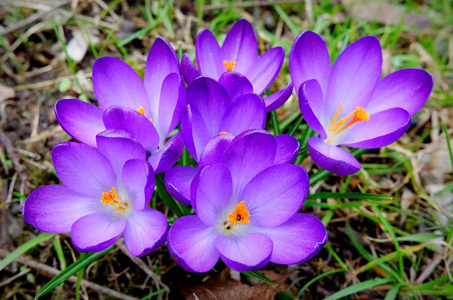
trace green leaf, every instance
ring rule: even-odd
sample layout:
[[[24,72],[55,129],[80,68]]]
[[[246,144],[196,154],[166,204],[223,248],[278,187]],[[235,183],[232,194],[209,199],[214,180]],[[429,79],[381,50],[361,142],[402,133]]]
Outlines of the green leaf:
[[[190,214],[190,210],[187,206],[182,204],[178,202],[170,195],[168,193],[164,185],[164,181],[163,174],[159,174],[155,176],[157,191],[159,198],[163,200],[168,206],[171,212],[175,214],[179,217],[181,217]]]
[[[350,199],[354,199],[375,200],[391,200],[394,198],[392,197],[384,196],[375,194],[361,193],[338,193],[320,192],[322,193],[317,193],[308,195],[306,199],[328,199],[326,198],[343,199],[345,198]]]
[[[373,279],[366,281],[358,283],[343,289],[338,292],[335,293],[324,299],[327,300],[333,300],[348,296],[364,290],[365,290],[381,285],[385,284],[393,280],[394,279],[390,277],[388,278],[383,278]]]
[[[68,91],[72,84],[72,80],[69,78],[64,78],[59,84],[59,88],[58,86],[59,91],[63,93],[67,91]]]
[[[37,293],[36,298],[42,297],[43,296],[50,292],[58,286],[66,281],[70,277],[94,261],[100,258],[117,247],[113,244],[112,246],[103,251],[94,253],[88,253],[86,256],[67,267],[66,269],[56,276],[51,280]]]
[[[392,300],[396,299],[399,289],[399,286],[397,285],[398,286],[393,286],[387,293],[384,299],[385,300]]]
[[[253,278],[258,279],[269,284],[273,286],[277,286],[277,284],[276,284],[266,276],[260,272],[256,271],[248,271],[246,272],[240,272],[244,275]]]
[[[53,233],[43,233],[26,242],[17,248],[6,257],[2,260],[0,262],[0,271],[2,270],[20,256],[32,248],[41,243],[48,240],[56,235]]]

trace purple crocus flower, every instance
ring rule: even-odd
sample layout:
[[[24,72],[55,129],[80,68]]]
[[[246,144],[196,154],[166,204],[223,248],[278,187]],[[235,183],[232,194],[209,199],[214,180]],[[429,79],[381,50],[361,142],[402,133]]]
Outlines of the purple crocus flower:
[[[107,129],[119,129],[127,131],[145,147],[155,173],[161,173],[171,168],[181,155],[183,148],[183,142],[181,134],[177,133],[167,141],[170,134],[176,127],[180,120],[181,114],[185,104],[185,88],[183,79],[180,75],[179,64],[176,54],[171,45],[162,38],[157,38],[149,52],[145,69],[144,83],[132,68],[125,63],[115,58],[109,57],[103,57],[95,61],[92,77],[94,92],[100,105],[100,107],[74,99],[62,99],[55,104],[55,114],[60,125],[73,138],[94,147],[96,143],[96,135]]]
[[[270,133],[253,131],[236,137],[222,154],[219,163],[208,165],[199,171],[192,185],[191,200],[196,215],[185,216],[177,219],[170,229],[168,237],[168,247],[171,255],[184,269],[194,272],[205,272],[212,269],[220,257],[230,268],[239,271],[248,271],[264,267],[269,261],[280,264],[292,264],[304,262],[319,252],[327,239],[326,229],[318,218],[310,215],[298,213],[308,192],[308,177],[305,169],[299,166],[286,163],[275,163],[277,146],[275,138]]]
[[[168,225],[165,215],[147,206],[153,192],[155,184],[152,168],[146,160],[146,153],[142,146],[124,131],[107,130],[97,136],[97,150],[87,145],[70,142],[60,143],[52,149],[52,157],[56,172],[64,185],[50,185],[41,187],[32,192],[25,201],[23,208],[23,215],[26,222],[43,231],[57,233],[71,233],[71,238],[75,248],[82,252],[102,251],[110,246],[122,235],[128,251],[135,256],[141,256],[150,253],[165,243]]]
[[[278,75],[282,66],[285,55],[283,47],[277,47],[270,49],[258,57],[257,48],[258,50],[257,40],[252,26],[246,19],[241,19],[236,22],[228,33],[222,46],[220,47],[212,32],[206,29],[201,32],[198,36],[195,47],[196,59],[199,70],[198,72],[187,53],[183,55],[181,63],[182,71],[185,80],[189,84],[196,78],[202,75],[218,80],[226,73],[238,73],[244,76],[241,80],[243,87],[243,92],[254,93],[260,95],[268,88]],[[281,106],[292,94],[292,85],[290,82],[286,88],[263,99],[266,105],[267,112],[274,110]]]
[[[412,116],[422,107],[427,100],[433,87],[433,79],[429,73],[420,69],[403,69],[390,74],[381,79],[382,55],[381,47],[377,38],[373,36],[364,37],[348,46],[340,55],[332,68],[326,44],[316,33],[307,30],[297,37],[290,52],[289,61],[290,73],[300,100],[300,109],[306,121],[319,136],[310,138],[308,142],[309,151],[313,159],[320,167],[340,175],[348,175],[357,172],[361,167],[358,161],[340,145],[358,148],[378,148],[391,144],[404,134],[410,125]]]

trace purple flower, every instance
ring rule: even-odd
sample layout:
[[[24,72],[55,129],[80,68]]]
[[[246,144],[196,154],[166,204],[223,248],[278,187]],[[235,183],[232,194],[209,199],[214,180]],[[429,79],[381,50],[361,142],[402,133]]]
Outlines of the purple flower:
[[[230,73],[238,73],[242,75],[240,80],[243,87],[242,92],[253,93],[261,95],[271,84],[277,76],[282,66],[285,55],[283,47],[276,47],[269,50],[257,57],[257,40],[251,24],[245,19],[238,20],[228,33],[221,48],[214,36],[209,30],[203,30],[198,36],[195,47],[196,59],[199,70],[198,72],[187,53],[183,55],[181,64],[183,76],[188,84],[201,75],[207,76],[216,80],[220,80],[223,75]],[[267,112],[274,110],[281,106],[292,95],[292,84],[290,83],[286,88],[263,99],[266,105]]]
[[[124,131],[110,130],[97,135],[97,150],[87,145],[70,142],[58,144],[52,151],[52,157],[56,172],[64,185],[50,185],[41,187],[32,192],[25,201],[23,208],[23,214],[25,221],[40,230],[55,233],[71,233],[72,244],[81,252],[101,251],[109,247],[122,235],[128,251],[136,257],[147,254],[164,244],[168,226],[166,218],[162,213],[147,207],[155,186],[154,175],[150,165],[145,161],[146,153],[142,146]]]
[[[150,156],[149,161],[154,169],[155,173],[161,173],[172,167],[182,153],[183,147],[183,141],[180,133],[175,134],[167,141],[170,134],[176,127],[180,120],[181,114],[185,104],[185,88],[183,79],[180,75],[179,64],[176,54],[171,45],[162,38],[157,38],[149,52],[146,64],[144,83],[132,68],[125,63],[115,58],[109,57],[103,57],[97,60],[93,67],[93,82],[94,92],[100,105],[100,107],[74,99],[62,99],[55,104],[55,111],[58,122],[67,133],[75,139],[91,146],[95,147],[97,134],[107,129],[119,129],[127,131],[143,145]]]
[[[428,98],[433,86],[433,80],[428,72],[418,69],[403,69],[390,74],[381,79],[382,53],[378,39],[373,36],[364,37],[348,46],[340,55],[332,68],[326,44],[319,35],[307,30],[297,37],[290,52],[289,67],[292,79],[300,100],[300,109],[306,121],[321,137],[311,137],[308,142],[309,151],[313,159],[320,167],[340,175],[348,175],[357,172],[361,167],[358,161],[340,145],[358,148],[379,148],[390,144],[397,140],[410,126],[411,118],[424,104]]]
[[[319,219],[313,216],[299,213],[308,191],[308,177],[305,169],[299,166],[286,163],[275,163],[278,155],[276,139],[270,133],[253,131],[237,137],[222,154],[219,163],[206,166],[197,173],[191,188],[192,204],[196,215],[185,216],[177,219],[170,229],[168,237],[168,247],[172,256],[184,269],[194,272],[205,272],[211,269],[220,257],[230,268],[240,271],[248,271],[264,267],[269,261],[280,264],[291,264],[303,262],[315,255],[326,242],[327,236],[325,228]]]

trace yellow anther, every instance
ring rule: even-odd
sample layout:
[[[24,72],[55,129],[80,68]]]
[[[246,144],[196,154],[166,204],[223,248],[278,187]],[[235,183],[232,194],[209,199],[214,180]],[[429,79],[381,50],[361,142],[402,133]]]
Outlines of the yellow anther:
[[[225,131],[223,131],[218,134],[220,135],[228,135],[229,133]]]
[[[333,117],[329,127],[328,130],[334,133],[332,135],[336,135],[352,125],[360,121],[368,121],[369,119],[369,113],[364,109],[360,107],[357,107],[354,111],[350,113],[346,116],[337,120],[338,117],[342,108],[342,104],[340,104],[340,105]],[[346,121],[351,120],[348,122]]]
[[[101,203],[105,204],[109,204],[113,205],[116,209],[120,210],[124,210],[126,209],[128,205],[127,202],[120,201],[121,199],[117,193],[114,187],[113,186],[111,190],[107,192],[103,192],[102,195]]]
[[[144,108],[140,106],[137,110],[138,112],[144,116],[145,116],[145,112]]]
[[[232,214],[228,215],[228,219],[231,224],[233,226],[239,223],[250,223],[249,219],[250,215],[245,205],[245,201],[241,201],[235,208],[234,212]]]
[[[226,71],[229,72],[233,70],[233,68],[236,64],[236,62],[234,61],[229,62],[226,60],[224,60],[223,63],[226,68]]]

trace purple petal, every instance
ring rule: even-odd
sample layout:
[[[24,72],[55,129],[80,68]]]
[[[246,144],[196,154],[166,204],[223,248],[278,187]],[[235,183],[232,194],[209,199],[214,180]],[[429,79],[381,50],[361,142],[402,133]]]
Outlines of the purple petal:
[[[255,94],[262,94],[272,83],[279,73],[282,66],[285,55],[284,49],[281,47],[275,47],[264,52],[247,71],[245,75],[249,79],[253,86]]]
[[[127,106],[136,109],[143,107],[146,115],[150,113],[149,101],[142,81],[135,71],[127,64],[113,57],[100,57],[94,64],[92,77],[94,92],[101,108],[106,109],[112,105]]]
[[[345,132],[344,136],[339,136],[338,139],[339,143],[352,147],[359,148],[378,148],[386,146],[394,142],[402,136],[410,126],[411,120],[409,113],[405,110],[401,108],[393,108],[388,110],[378,112],[370,115],[369,121],[364,121],[354,124],[349,131]]]
[[[308,176],[304,168],[300,166],[288,164],[282,164],[269,167],[254,177],[247,185],[241,194],[240,199],[245,201],[245,204],[250,214],[250,220],[255,226],[264,227],[274,227],[282,224],[299,211],[308,193],[309,181]]]
[[[121,179],[121,174],[124,164],[131,159],[137,159],[146,160],[146,153],[141,144],[134,140],[132,138],[127,132],[120,130],[114,130],[110,129],[100,133],[97,137],[97,143],[99,152],[109,161],[117,177]]]
[[[243,272],[244,271],[249,271],[262,268],[268,263],[272,253],[272,240],[264,234],[258,233],[252,233],[244,236],[219,236],[215,241],[215,245],[220,254],[220,256],[227,266],[237,271]]]
[[[72,138],[96,148],[96,135],[100,132],[105,130],[105,127],[102,121],[102,110],[98,107],[92,104],[81,101],[77,99],[61,99],[54,106],[55,115],[58,122],[65,132],[67,132]]]
[[[355,173],[360,170],[361,166],[357,160],[346,150],[340,147],[327,144],[317,137],[311,137],[308,141],[308,149],[310,153],[313,160],[322,168],[329,171],[339,175],[350,175]]]
[[[342,113],[340,118],[356,109],[356,107],[366,107],[372,96],[381,74],[382,60],[382,54],[381,47],[377,38],[373,36],[366,36],[351,44],[340,54],[333,67],[329,77],[326,99],[324,107],[328,110],[324,113],[329,121],[333,116],[341,103],[343,104]]]
[[[170,44],[163,38],[159,37],[154,42],[148,54],[146,64],[144,78],[144,82],[147,95],[150,104],[151,114],[153,117],[159,110],[159,105],[161,97],[161,88],[166,77],[171,73],[180,73],[179,62],[176,53]],[[148,116],[149,111],[144,110],[147,116]]]
[[[101,197],[99,196],[99,201],[79,195],[65,186],[61,185],[49,185],[43,186],[33,191],[26,199],[23,206],[23,216],[25,221],[40,230],[55,233],[69,233],[74,222],[86,215],[96,212],[99,207]]]
[[[213,268],[219,258],[219,254],[214,244],[215,237],[213,229],[204,225],[196,215],[191,215],[182,217],[176,220],[172,226],[168,234],[168,248],[171,255],[181,267],[192,272],[206,272]]]
[[[219,163],[226,149],[234,138],[234,136],[230,134],[220,134],[209,141],[202,152],[200,160],[198,164],[198,168],[200,169],[207,165]]]
[[[115,185],[116,181],[115,172],[106,158],[100,153],[88,145],[68,142],[57,144],[52,150],[52,158],[56,172],[60,180],[70,189],[81,195],[101,199],[102,192],[109,191]]]
[[[295,138],[289,135],[281,135],[275,136],[277,143],[277,150],[274,162],[274,164],[287,163],[293,163],[297,156],[299,152],[299,148],[300,146],[299,141]]]
[[[233,140],[225,152],[221,160],[221,164],[225,165],[230,170],[233,180],[234,195],[238,196],[247,183],[260,172],[273,164],[276,152],[276,140],[272,135],[264,131],[252,131],[240,136]]]
[[[326,44],[320,36],[311,31],[305,31],[296,38],[290,52],[289,59],[289,68],[292,80],[296,91],[298,91],[302,83],[308,80],[314,79],[318,81],[324,94],[326,94],[328,80],[331,69],[331,65],[330,58]]]
[[[159,174],[165,172],[171,168],[177,162],[181,155],[183,151],[184,147],[184,141],[181,133],[179,132],[172,137],[171,137],[161,149],[149,157],[148,161],[150,162],[154,170],[155,174]]]
[[[153,191],[155,186],[154,174],[151,168],[147,162],[143,160],[137,159],[132,159],[127,161],[126,161],[122,170],[122,182],[131,202],[133,203],[135,210],[141,210],[147,205],[150,200]]]
[[[190,187],[193,179],[197,173],[197,168],[193,167],[185,166],[178,166],[166,171],[164,179],[165,187],[169,194],[174,197],[178,201],[187,205],[191,205]]]
[[[123,130],[129,133],[142,144],[148,153],[154,152],[157,148],[159,144],[159,136],[151,121],[138,112],[130,108],[126,107],[111,106],[111,107],[105,110],[103,116],[104,124],[107,129]]]
[[[323,106],[323,96],[321,88],[319,84],[316,80],[310,80],[305,82],[301,85],[298,93],[299,97],[299,106],[303,116],[310,127],[321,136],[322,139],[326,139],[327,135],[321,123],[321,117]]]
[[[126,247],[132,256],[142,256],[152,252],[164,244],[166,240],[166,234],[168,229],[168,225],[166,217],[162,213],[150,208],[145,208],[144,210],[131,213],[128,217],[127,223],[123,235]]]
[[[181,72],[184,79],[188,86],[193,80],[194,80],[200,76],[200,75],[198,71],[195,67],[192,61],[187,53],[184,53],[181,60]]]
[[[195,107],[195,119],[193,115],[193,110],[191,106],[187,105],[182,116],[180,126],[184,141],[185,146],[192,157],[197,161],[199,160],[201,153],[202,149],[199,149],[200,153],[197,153],[195,138],[197,139],[197,145],[201,136],[202,138],[202,143],[207,143],[210,135],[207,128],[206,124],[201,117],[199,113]]]
[[[232,192],[232,179],[229,170],[223,166],[218,164],[205,167],[204,169],[200,171],[198,185],[196,189],[196,193],[192,196],[191,202],[195,212],[203,223],[208,226],[212,226],[227,206],[230,200]]]
[[[257,40],[251,24],[246,19],[239,19],[233,26],[228,33],[222,46],[222,58],[230,62],[237,62],[233,69],[233,70],[241,73],[244,75],[257,58]],[[225,71],[224,67],[223,71]]]
[[[217,81],[225,71],[225,67],[223,64],[223,59],[221,56],[221,50],[216,39],[212,33],[208,30],[203,30],[198,36],[196,42],[195,49],[197,65],[201,74],[212,78]]]
[[[122,234],[126,226],[126,220],[122,218],[113,218],[111,214],[96,213],[87,215],[79,219],[72,225],[71,232],[71,236],[72,242],[76,249],[81,252],[98,252],[104,250],[113,244]]]
[[[222,118],[222,122],[219,128],[220,132],[226,132],[235,135],[250,129],[264,129],[266,118],[264,102],[257,94],[248,94],[239,97],[230,104]]]
[[[270,261],[279,264],[298,264],[306,261],[315,255],[320,251],[327,241],[327,232],[322,222],[317,218],[311,215],[298,213],[282,225],[271,228],[258,228],[259,232],[263,233],[273,240],[273,251]]]
[[[232,101],[242,95],[249,94],[253,93],[253,87],[249,80],[244,76],[239,73],[235,72],[226,72],[222,74],[218,82],[224,87]]]
[[[418,112],[427,100],[433,87],[433,79],[430,73],[420,69],[403,69],[390,74],[380,80],[378,84],[371,100],[367,108],[368,113],[373,113],[396,107],[402,108],[409,112],[411,117]]]
[[[279,108],[287,101],[292,94],[293,90],[293,85],[291,81],[287,86],[287,87],[266,97],[263,98],[266,108],[266,113],[270,112]]]

